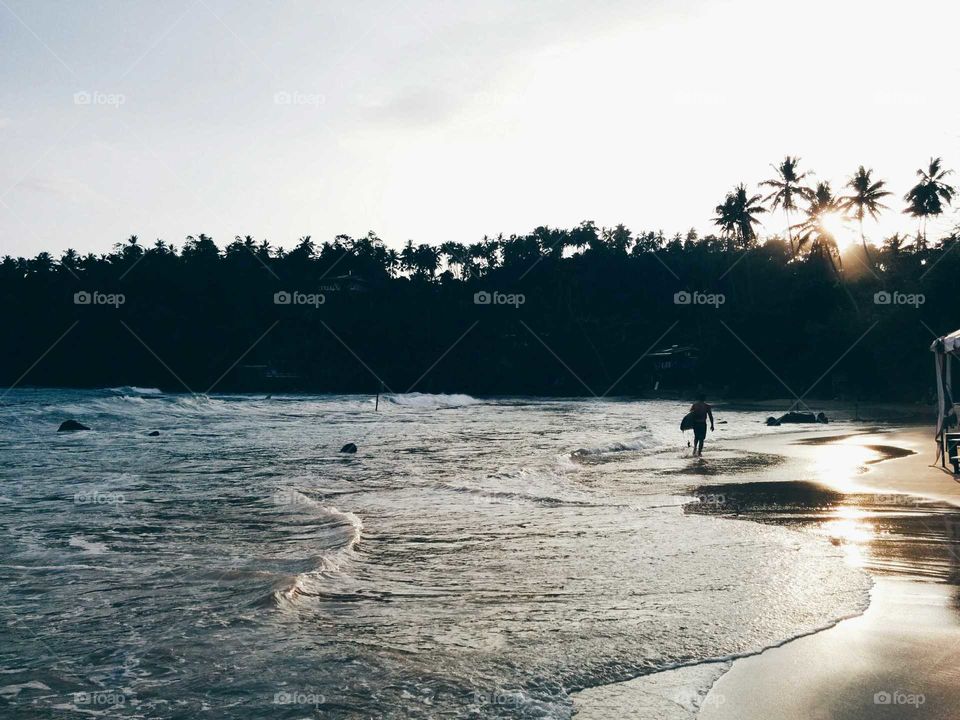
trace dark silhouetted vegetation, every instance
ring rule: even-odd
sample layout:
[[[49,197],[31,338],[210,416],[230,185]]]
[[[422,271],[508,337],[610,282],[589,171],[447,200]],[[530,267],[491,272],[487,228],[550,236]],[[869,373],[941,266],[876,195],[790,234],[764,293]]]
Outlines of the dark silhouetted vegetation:
[[[928,243],[924,227],[912,238],[897,234],[870,248],[861,221],[884,210],[885,184],[862,166],[850,179],[845,197],[837,197],[824,180],[809,189],[795,159],[788,156],[765,186],[773,191],[764,200],[741,184],[715,209],[720,235],[636,233],[623,226],[601,228],[588,221],[569,229],[538,227],[529,234],[432,245],[410,243],[394,251],[373,234],[318,243],[306,236],[288,251],[242,236],[220,249],[207,235],[190,236],[179,250],[161,240],[144,247],[134,235],[106,255],[50,254],[0,260],[0,291],[6,310],[5,347],[0,366],[3,384],[74,386],[144,385],[180,391],[268,391],[375,392],[382,382],[388,391],[561,395],[646,395],[695,383],[726,397],[881,398],[919,400],[929,395],[933,373],[927,348],[935,335],[954,330],[960,321],[955,289],[960,270],[956,232]],[[907,197],[909,213],[921,220],[940,214],[953,197],[939,160],[934,160]],[[679,379],[653,363],[646,353],[674,345],[695,347],[700,359],[692,374]],[[827,218],[842,213],[861,224],[858,240],[841,252]],[[758,215],[767,210],[786,211],[789,237],[757,237]]]

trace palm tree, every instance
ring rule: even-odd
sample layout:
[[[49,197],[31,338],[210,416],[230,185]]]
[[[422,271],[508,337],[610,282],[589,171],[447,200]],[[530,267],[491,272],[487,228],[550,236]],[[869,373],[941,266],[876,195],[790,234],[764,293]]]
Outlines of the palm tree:
[[[811,252],[828,258],[831,264],[836,269],[833,259],[834,253],[840,261],[836,238],[825,225],[823,221],[825,217],[840,212],[840,202],[834,195],[828,182],[822,182],[817,184],[812,196],[808,202],[805,219],[791,228],[798,232],[797,241],[797,247],[798,251],[809,243]]]
[[[800,158],[788,156],[777,166],[772,166],[778,175],[759,184],[774,189],[763,201],[770,203],[770,209],[775,210],[779,207],[783,207],[787,221],[788,236],[791,254],[795,253],[790,222],[790,212],[799,209],[795,201],[799,198],[810,201],[813,192],[802,183],[810,173],[797,171]]]
[[[441,244],[439,249],[441,254],[447,257],[447,265],[451,268],[455,267],[459,268],[457,275],[460,279],[464,279],[469,273],[470,261],[469,249],[466,246],[457,242],[449,241]]]
[[[816,187],[806,209],[806,218],[793,227],[798,231],[798,251],[809,242],[812,252],[821,257],[825,256],[829,262],[835,276],[839,281],[843,268],[839,250],[836,239],[824,221],[828,216],[840,214],[841,201],[833,193],[829,182],[820,182]],[[841,286],[848,298],[855,312],[859,315],[859,308],[847,283],[840,282]],[[836,263],[833,259],[836,254]]]
[[[881,180],[874,181],[871,176],[873,171],[865,169],[862,164],[856,173],[850,177],[846,186],[851,189],[851,193],[840,198],[839,203],[840,209],[849,214],[851,210],[858,222],[865,256],[869,259],[863,226],[864,217],[868,213],[874,220],[878,217],[880,209],[889,209],[879,201],[882,198],[893,194],[884,189],[885,181]]]
[[[719,226],[725,236],[733,240],[738,247],[749,247],[756,241],[756,233],[753,226],[760,221],[753,216],[767,211],[761,206],[762,199],[760,195],[748,197],[745,185],[741,183],[730,193],[726,197],[723,203],[714,208],[717,215],[714,219],[715,224]]]
[[[885,239],[883,245],[884,248],[890,255],[895,256],[899,255],[905,244],[906,238],[900,235],[900,233],[894,233],[894,234]]]
[[[79,255],[76,250],[69,248],[62,254],[59,262],[61,266],[65,268],[72,273],[77,267],[79,259]]]
[[[436,248],[428,244],[419,244],[414,251],[415,274],[421,277],[428,277],[432,280],[439,266],[440,260],[440,251]]]
[[[137,258],[144,253],[143,249],[139,244],[139,239],[137,235],[131,235],[124,244],[119,242],[114,244],[115,251],[125,258]]]
[[[938,216],[943,212],[944,204],[950,205],[956,189],[945,182],[945,177],[954,171],[942,169],[942,158],[932,158],[926,171],[922,168],[916,171],[921,180],[903,197],[908,204],[904,212],[920,220],[915,250],[926,249],[926,229],[927,221],[930,216]]]
[[[408,240],[407,242],[399,253],[399,267],[403,270],[411,273],[417,268],[416,257],[416,249],[413,244],[412,240]]]

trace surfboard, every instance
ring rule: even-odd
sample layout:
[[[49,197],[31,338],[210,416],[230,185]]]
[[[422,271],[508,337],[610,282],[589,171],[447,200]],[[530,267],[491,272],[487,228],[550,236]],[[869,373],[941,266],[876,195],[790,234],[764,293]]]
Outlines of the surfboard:
[[[687,413],[683,418],[681,422],[680,427],[681,431],[692,429],[696,421],[694,413]]]

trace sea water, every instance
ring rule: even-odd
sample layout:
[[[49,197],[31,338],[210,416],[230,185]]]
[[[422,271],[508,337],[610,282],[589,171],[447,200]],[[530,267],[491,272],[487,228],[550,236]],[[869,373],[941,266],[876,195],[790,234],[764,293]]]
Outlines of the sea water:
[[[725,439],[783,430],[763,427],[764,413],[727,410],[708,442],[705,464],[693,459],[677,424],[687,407],[674,402],[582,399],[479,399],[461,395],[408,395],[380,397],[355,396],[169,395],[146,387],[83,391],[16,389],[0,399],[0,700],[13,717],[89,714],[113,717],[570,718],[574,691],[753,652],[827,625],[864,607],[868,583],[828,542],[789,529],[684,512],[694,487],[710,470],[710,448]],[[747,474],[775,458],[727,457],[727,470]],[[679,718],[707,688],[685,688],[676,704]],[[58,424],[71,417],[89,426],[90,432],[56,433]],[[349,441],[360,448],[354,456],[338,452]]]

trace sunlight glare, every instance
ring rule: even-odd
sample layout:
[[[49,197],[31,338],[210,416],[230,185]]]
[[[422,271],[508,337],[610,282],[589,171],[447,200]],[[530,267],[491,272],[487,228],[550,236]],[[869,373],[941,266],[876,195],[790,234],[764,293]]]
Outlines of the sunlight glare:
[[[842,252],[856,242],[856,235],[848,223],[846,218],[839,212],[822,213],[819,218],[819,223],[834,239],[837,245],[838,249]]]

